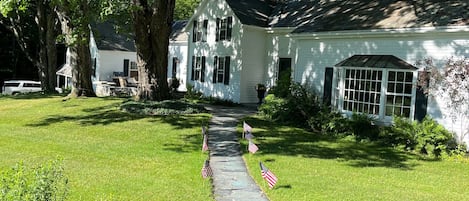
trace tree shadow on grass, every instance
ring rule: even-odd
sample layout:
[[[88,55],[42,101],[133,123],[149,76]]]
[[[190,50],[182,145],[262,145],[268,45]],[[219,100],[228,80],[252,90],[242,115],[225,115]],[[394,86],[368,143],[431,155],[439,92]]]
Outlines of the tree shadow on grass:
[[[405,170],[411,170],[417,165],[408,161],[417,157],[409,153],[375,143],[367,142],[358,142],[349,138],[338,138],[322,135],[315,133],[308,132],[304,130],[290,127],[272,126],[272,122],[267,121],[255,118],[250,118],[246,120],[260,130],[255,131],[254,135],[256,136],[255,140],[260,151],[259,154],[271,154],[293,156],[299,156],[307,158],[315,158],[335,160],[342,162],[354,167],[364,168],[365,167],[382,167],[395,168]]]

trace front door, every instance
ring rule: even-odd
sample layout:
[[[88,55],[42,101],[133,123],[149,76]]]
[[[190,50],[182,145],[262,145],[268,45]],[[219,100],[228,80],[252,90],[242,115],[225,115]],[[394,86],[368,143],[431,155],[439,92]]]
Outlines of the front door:
[[[292,59],[290,58],[280,58],[279,63],[278,80],[278,84],[285,82],[290,82],[291,76],[291,72],[292,66],[291,68]]]

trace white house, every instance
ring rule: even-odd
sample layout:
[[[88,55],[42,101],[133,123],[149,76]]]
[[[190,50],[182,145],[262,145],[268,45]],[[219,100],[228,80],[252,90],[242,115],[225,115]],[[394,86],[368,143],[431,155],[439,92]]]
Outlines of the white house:
[[[92,59],[93,71],[93,75],[92,79],[95,92],[98,96],[107,96],[111,95],[111,89],[127,87],[131,94],[136,94],[136,82],[138,82],[138,75],[136,59],[137,56],[133,36],[115,32],[114,24],[106,22],[92,25],[90,45],[90,50]],[[182,83],[177,90],[185,91],[187,59],[187,35],[180,30],[185,26],[185,21],[174,22],[173,28],[173,32],[171,33],[168,57],[168,78],[175,76]],[[67,50],[66,62],[57,73],[58,86],[65,88],[70,87],[71,74],[70,57]]]
[[[440,106],[443,100],[431,97],[427,99],[416,85],[418,74],[421,70],[416,65],[421,59],[432,58],[438,64],[442,64],[449,57],[469,57],[469,3],[462,1],[436,1],[416,0],[411,2],[402,0],[392,1],[383,0],[373,1],[340,1],[318,0],[303,1],[245,0],[203,0],[185,28],[189,35],[188,52],[189,56],[188,75],[189,83],[206,95],[243,103],[257,102],[255,86],[258,82],[273,87],[279,76],[291,71],[290,76],[292,80],[309,86],[339,110],[345,113],[356,111],[371,114],[383,122],[390,122],[393,114],[404,116],[414,119],[421,119],[428,114],[449,128],[457,132],[467,128],[467,123],[456,124],[445,118],[445,113]],[[467,142],[469,142],[468,136],[459,136]]]

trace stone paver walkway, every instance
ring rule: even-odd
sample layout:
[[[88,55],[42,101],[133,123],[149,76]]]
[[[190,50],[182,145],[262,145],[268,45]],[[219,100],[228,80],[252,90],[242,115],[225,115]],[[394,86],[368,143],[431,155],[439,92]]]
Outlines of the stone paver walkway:
[[[205,106],[213,115],[209,125],[208,136],[210,155],[210,163],[213,173],[213,187],[215,200],[220,201],[268,201],[268,199],[247,172],[246,166],[242,158],[238,141],[239,134],[236,133],[236,126],[239,119],[246,115],[255,113],[255,109],[244,107],[231,107]]]

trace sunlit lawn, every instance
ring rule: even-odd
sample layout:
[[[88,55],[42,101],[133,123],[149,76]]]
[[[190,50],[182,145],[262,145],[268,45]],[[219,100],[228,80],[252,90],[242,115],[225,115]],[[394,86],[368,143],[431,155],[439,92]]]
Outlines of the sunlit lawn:
[[[254,154],[246,153],[246,142],[242,140],[244,156],[251,174],[272,201],[294,200],[296,201],[325,200],[467,200],[469,196],[468,186],[469,182],[469,163],[446,160],[441,161],[426,159],[406,152],[402,152],[395,149],[383,147],[373,143],[357,142],[350,138],[337,139],[322,137],[304,130],[291,127],[278,125],[271,122],[265,121],[258,117],[245,118],[255,128],[253,132],[255,136],[254,142],[258,145],[259,151]],[[279,179],[275,188],[271,191],[261,176],[259,165],[261,160]],[[240,130],[243,125],[238,125]]]
[[[62,101],[62,97],[33,98],[27,96],[22,98],[0,97],[0,170],[12,167],[16,162],[23,161],[26,166],[34,166],[45,161],[59,157],[64,159],[65,174],[69,177],[70,200],[212,200],[210,181],[201,179],[200,170],[207,155],[200,152],[201,144],[200,126],[209,120],[209,115],[199,115],[156,117],[149,117],[126,114],[120,111],[119,106],[123,99],[84,98]]]

